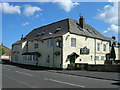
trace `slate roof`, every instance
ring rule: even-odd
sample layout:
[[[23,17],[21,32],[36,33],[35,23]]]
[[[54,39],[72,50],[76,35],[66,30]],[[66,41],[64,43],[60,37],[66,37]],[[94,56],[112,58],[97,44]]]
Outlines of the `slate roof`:
[[[100,39],[108,41],[110,41],[113,39],[104,36],[96,30],[91,26],[87,24],[85,24],[85,28],[84,29],[80,28],[78,21],[71,19],[68,18],[57,22],[56,22],[40,27],[33,30],[21,40],[18,41],[13,44],[13,45],[16,44],[20,44],[22,42],[30,40],[39,39],[41,40],[49,38],[61,36],[67,33],[68,32],[75,34],[84,36],[94,38]]]
[[[69,23],[70,27],[69,31],[72,33],[84,36],[94,38],[105,40],[110,41],[113,39],[111,38],[109,38],[104,36],[96,30],[91,26],[87,24],[84,24],[84,29],[80,28],[79,23],[78,21],[71,19],[69,19]]]

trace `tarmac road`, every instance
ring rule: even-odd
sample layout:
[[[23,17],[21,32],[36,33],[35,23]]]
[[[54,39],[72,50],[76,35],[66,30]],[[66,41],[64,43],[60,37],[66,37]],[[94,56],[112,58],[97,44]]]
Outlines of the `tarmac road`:
[[[92,78],[80,76],[78,76],[66,74],[52,72],[48,69],[49,70],[45,69],[36,69],[32,70],[28,68],[22,68],[17,66],[4,64],[2,66],[2,88],[118,88],[119,86],[114,83],[117,83],[117,81],[107,80]]]

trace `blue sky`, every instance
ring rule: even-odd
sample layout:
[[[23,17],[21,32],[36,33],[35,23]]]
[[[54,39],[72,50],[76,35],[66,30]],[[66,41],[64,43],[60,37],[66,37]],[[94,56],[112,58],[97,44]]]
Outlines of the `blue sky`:
[[[13,43],[21,38],[22,34],[25,36],[27,34],[32,30],[38,27],[46,25],[63,19],[69,18],[77,20],[79,20],[79,14],[83,15],[85,18],[85,23],[89,24],[92,26],[101,33],[106,36],[109,37],[115,36],[118,37],[118,34],[116,33],[117,23],[113,22],[116,20],[116,12],[113,10],[116,9],[117,4],[108,2],[72,2],[69,0],[67,0],[71,2],[64,2],[66,3],[60,2],[45,2],[47,3],[41,2],[43,3],[37,2],[11,2],[1,3],[0,5],[0,9],[2,4],[2,41],[4,44],[6,46],[10,48]],[[112,18],[114,19],[111,19]]]

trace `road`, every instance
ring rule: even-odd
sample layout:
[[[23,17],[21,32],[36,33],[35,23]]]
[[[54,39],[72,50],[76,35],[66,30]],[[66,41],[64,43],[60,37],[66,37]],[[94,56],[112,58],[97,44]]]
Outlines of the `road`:
[[[4,64],[2,66],[2,88],[118,88],[118,86],[111,83],[116,83],[116,81],[106,80],[91,78],[77,76],[65,74],[59,73],[49,72],[51,71],[44,69],[46,70],[42,69],[38,70],[34,70],[23,68],[17,66]]]

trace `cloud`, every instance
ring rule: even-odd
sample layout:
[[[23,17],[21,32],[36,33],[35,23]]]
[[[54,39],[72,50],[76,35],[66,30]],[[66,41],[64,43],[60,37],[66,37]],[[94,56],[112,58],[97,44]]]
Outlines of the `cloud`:
[[[112,34],[116,33],[117,35],[118,31],[119,23],[118,22],[120,19],[120,17],[118,17],[118,13],[120,16],[120,12],[117,11],[120,9],[120,7],[117,2],[113,2],[115,3],[111,3],[113,5],[105,5],[103,9],[104,10],[99,10],[99,12],[95,18],[101,20],[102,20],[107,23],[110,24],[110,27],[106,30],[102,33]],[[108,0],[111,1],[112,2],[112,0]]]
[[[120,26],[118,26],[114,24],[112,24],[108,29],[103,32],[104,33],[111,34],[116,33],[116,34],[120,33],[119,31],[118,33],[118,28],[120,28]]]
[[[4,12],[2,13],[13,14],[21,14],[21,10],[19,9],[22,7],[18,6],[14,6],[8,3],[0,3],[0,11]]]
[[[77,2],[73,2],[70,0],[54,0],[51,2],[56,3],[61,7],[61,8],[67,12],[68,12],[73,8],[78,5],[80,4]]]
[[[102,20],[106,22],[106,23],[113,24],[118,24],[118,3],[113,3],[113,5],[105,5],[103,9],[104,10],[102,10],[97,14],[96,19]]]
[[[22,27],[23,26],[29,25],[29,22],[26,22],[22,23]]]
[[[34,6],[29,5],[25,5],[24,8],[24,12],[23,13],[24,15],[29,17],[30,16],[34,15],[34,13],[42,10],[41,8]]]

